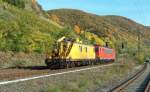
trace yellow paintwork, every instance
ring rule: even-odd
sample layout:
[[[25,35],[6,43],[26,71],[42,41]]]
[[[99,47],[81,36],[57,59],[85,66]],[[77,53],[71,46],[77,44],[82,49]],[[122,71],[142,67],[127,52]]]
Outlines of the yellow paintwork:
[[[88,59],[95,59],[95,55],[94,46],[80,44],[78,43],[73,43],[73,45],[69,54],[67,57],[68,59],[75,60]],[[81,50],[82,47],[82,52]],[[87,47],[87,51],[86,49]]]

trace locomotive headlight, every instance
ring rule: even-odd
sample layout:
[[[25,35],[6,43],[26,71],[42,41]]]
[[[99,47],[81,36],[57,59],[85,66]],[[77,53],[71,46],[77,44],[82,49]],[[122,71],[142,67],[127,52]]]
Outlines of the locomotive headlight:
[[[51,59],[51,54],[47,53],[46,56],[47,59]]]

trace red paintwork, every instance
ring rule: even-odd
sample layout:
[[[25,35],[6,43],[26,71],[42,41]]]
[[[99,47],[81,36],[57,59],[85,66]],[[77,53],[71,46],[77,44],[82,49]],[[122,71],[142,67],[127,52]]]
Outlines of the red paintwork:
[[[115,60],[115,50],[113,49],[107,48],[105,47],[95,46],[95,49],[96,57],[101,59],[104,60]]]

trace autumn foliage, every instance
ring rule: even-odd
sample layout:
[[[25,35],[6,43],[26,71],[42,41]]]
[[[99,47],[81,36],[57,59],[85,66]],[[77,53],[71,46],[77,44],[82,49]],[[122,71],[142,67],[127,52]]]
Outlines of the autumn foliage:
[[[59,24],[60,22],[59,18],[55,15],[51,15],[50,18],[51,19],[55,22]]]
[[[74,30],[76,34],[80,34],[81,30],[79,26],[77,25],[75,25],[74,28]]]

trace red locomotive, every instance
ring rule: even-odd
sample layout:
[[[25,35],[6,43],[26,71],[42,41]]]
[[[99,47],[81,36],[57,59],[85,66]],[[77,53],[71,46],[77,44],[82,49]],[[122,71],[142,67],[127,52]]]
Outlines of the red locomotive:
[[[110,48],[98,46],[99,45],[95,45],[95,49],[96,59],[100,60],[104,62],[110,61],[114,61],[115,59],[115,50]]]

